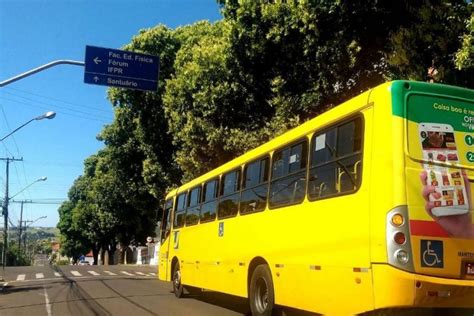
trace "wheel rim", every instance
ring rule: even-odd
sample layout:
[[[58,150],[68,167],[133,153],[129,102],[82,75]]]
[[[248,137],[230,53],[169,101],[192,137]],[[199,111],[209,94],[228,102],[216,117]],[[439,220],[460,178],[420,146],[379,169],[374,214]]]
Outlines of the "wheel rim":
[[[261,278],[259,279],[258,279],[256,283],[255,300],[255,305],[259,313],[263,313],[266,310],[268,306],[268,287],[265,279]]]
[[[180,287],[180,271],[181,270],[177,269],[174,274],[173,282],[175,290],[175,291],[179,289]]]

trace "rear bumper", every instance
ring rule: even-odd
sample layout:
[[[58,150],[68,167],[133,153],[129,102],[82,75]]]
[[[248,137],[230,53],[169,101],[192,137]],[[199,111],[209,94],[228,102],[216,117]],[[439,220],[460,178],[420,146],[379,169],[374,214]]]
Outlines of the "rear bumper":
[[[474,308],[474,280],[470,280],[448,279],[414,274],[402,271],[386,264],[373,264],[372,268],[374,287],[374,304],[375,309],[398,307],[465,308]]]

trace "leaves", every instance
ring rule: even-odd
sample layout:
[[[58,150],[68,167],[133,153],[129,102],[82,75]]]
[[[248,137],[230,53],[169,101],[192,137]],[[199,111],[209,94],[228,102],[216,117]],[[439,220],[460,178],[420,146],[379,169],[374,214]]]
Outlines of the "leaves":
[[[99,134],[98,139],[104,142],[105,148],[85,161],[84,175],[78,178],[69,192],[69,201],[60,208],[61,220],[59,227],[72,254],[82,246],[120,242],[140,241],[153,232],[159,202],[168,190],[206,172],[362,92],[387,80],[400,79],[426,80],[429,71],[435,81],[470,87],[474,87],[473,51],[472,47],[473,25],[472,4],[463,0],[448,1],[444,0],[383,2],[375,0],[361,1],[292,0],[287,1],[218,0],[224,19],[213,23],[203,21],[173,29],[161,25],[139,31],[123,49],[161,56],[160,75],[156,93],[113,88],[109,89],[108,96],[115,110],[115,120]]]

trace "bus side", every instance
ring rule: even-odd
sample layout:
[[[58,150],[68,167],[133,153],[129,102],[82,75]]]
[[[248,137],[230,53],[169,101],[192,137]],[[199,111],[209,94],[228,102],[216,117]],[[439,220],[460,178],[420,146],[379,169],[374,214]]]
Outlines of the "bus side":
[[[361,170],[356,176],[361,178],[360,185],[355,192],[347,194],[335,194],[310,201],[306,195],[302,203],[269,209],[260,212],[223,219],[173,230],[170,235],[171,239],[167,259],[168,267],[164,273],[164,258],[160,267],[160,278],[170,280],[173,259],[180,264],[183,284],[210,289],[244,297],[248,297],[248,282],[257,264],[267,264],[271,271],[275,290],[275,303],[323,313],[334,313],[335,305],[339,311],[346,313],[362,312],[373,308],[370,266],[370,187],[372,155],[373,108],[368,102],[367,92],[297,128],[290,137],[280,137],[262,149],[248,153],[236,163],[232,162],[219,169],[228,171],[266,153],[272,154],[297,140],[306,140],[309,148],[314,148],[326,131],[356,117],[361,120],[363,130]],[[182,192],[196,184],[192,183],[178,190]],[[338,304],[341,297],[348,298],[343,305]],[[338,169],[337,173],[341,178],[343,171]],[[207,176],[214,177],[215,172]]]
[[[419,174],[422,168],[416,157],[407,149],[409,136],[412,144],[419,146],[418,121],[409,122],[401,115],[396,113],[395,98],[406,100],[405,93],[426,96],[447,97],[444,103],[453,103],[454,109],[463,105],[468,113],[472,108],[472,92],[452,87],[400,81],[384,84],[337,107],[187,184],[167,196],[170,201],[212,179],[221,179],[221,188],[225,181],[224,177],[234,171],[240,171],[244,180],[247,167],[257,160],[269,157],[270,170],[265,193],[269,201],[261,211],[245,212],[241,201],[239,212],[197,224],[171,228],[165,236],[160,253],[160,279],[171,280],[173,267],[180,265],[182,283],[244,297],[249,297],[249,284],[256,266],[263,265],[269,269],[274,287],[275,303],[324,314],[354,314],[376,309],[398,307],[473,307],[474,272],[469,272],[474,263],[471,257],[473,239],[451,237],[434,226],[434,222],[423,232],[412,233],[414,223],[434,221],[426,214]],[[333,152],[328,156],[341,157],[327,160],[319,151],[326,150],[334,135],[342,135],[353,122],[357,126],[360,120],[362,128],[361,149],[357,155],[338,155],[339,141],[334,141]],[[421,256],[426,240],[444,244],[447,257],[436,267],[423,266]],[[305,171],[298,170],[288,175],[279,173],[282,153],[291,152],[287,160],[290,165],[299,158],[293,155],[300,146],[307,148]],[[460,151],[467,150],[466,134],[458,133],[456,141]],[[290,193],[293,187],[293,196],[278,205],[280,191]],[[395,214],[403,215],[403,220],[398,227],[392,222]],[[463,157],[462,162],[470,176],[474,169]],[[394,234],[402,232],[405,239],[397,244]],[[306,194],[296,201],[295,193],[302,188]],[[353,189],[346,190],[350,179],[355,180]],[[348,168],[343,163],[349,159],[353,159]],[[415,132],[407,136],[410,124]],[[439,120],[451,117],[440,113]],[[249,189],[239,191],[242,198]],[[220,203],[229,197],[219,196]],[[356,138],[346,135],[342,140]],[[399,91],[403,85],[408,91]],[[420,110],[422,117],[424,123],[424,110]],[[404,252],[409,256],[397,256]]]

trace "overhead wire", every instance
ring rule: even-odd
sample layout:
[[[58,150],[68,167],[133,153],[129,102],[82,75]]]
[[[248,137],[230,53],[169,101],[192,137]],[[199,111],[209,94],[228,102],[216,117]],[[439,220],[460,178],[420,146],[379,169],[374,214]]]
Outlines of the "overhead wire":
[[[55,104],[53,104],[33,99],[19,95],[5,91],[4,93],[14,97],[20,98],[30,102],[34,102],[36,104],[41,104],[49,106],[53,106],[58,108],[83,115],[91,115],[90,110],[89,112],[85,112],[80,110],[73,109],[63,106]],[[105,116],[101,116],[104,114],[98,114],[100,115],[95,115],[97,116],[104,119],[108,119],[109,118]]]
[[[0,108],[1,108],[2,114],[4,118],[6,126],[7,126],[8,130],[11,130],[11,128],[6,114],[4,108],[3,104]],[[11,137],[15,146],[17,153],[17,157],[21,157],[22,156],[20,152],[18,144],[13,134]],[[14,169],[18,180],[21,187],[21,182],[19,172],[17,166],[17,164],[13,164]],[[13,157],[14,156],[8,148],[5,143],[6,142],[2,142],[3,145],[9,155]],[[25,181],[25,183],[29,183],[28,182],[26,175],[26,171],[23,164],[22,163],[23,169],[23,173]]]
[[[103,123],[109,123],[109,121],[104,119],[100,119],[82,116],[81,115],[73,114],[65,112],[55,111],[58,113],[62,113],[60,114],[65,115],[85,120],[93,121],[97,121]],[[49,108],[39,105],[35,104],[35,105],[28,103],[16,100],[3,97],[0,96],[0,100],[1,99],[12,102],[35,108],[40,108],[48,110],[52,110]]]
[[[98,111],[103,112],[109,114],[110,112],[111,111],[101,109],[99,108],[88,106],[81,104],[74,103],[56,98],[46,96],[30,92],[27,91],[9,87],[6,89],[20,92],[38,97],[39,97],[55,101],[60,102],[71,105],[79,107],[81,107],[94,110],[94,111]]]
[[[110,111],[88,106],[70,102],[63,100],[49,97],[34,93],[8,87],[7,89],[42,98],[90,110],[88,112],[69,108],[55,104],[51,105],[52,106],[62,109],[61,114],[85,120],[96,121],[103,123],[109,123],[112,118],[104,116],[104,114],[114,114]],[[3,96],[0,96],[1,99],[30,107],[46,109],[47,110],[51,110],[50,104],[42,101],[36,100],[17,94],[2,89],[2,92],[16,98],[20,98],[21,100],[14,99]],[[67,198],[36,199],[36,200],[31,199],[31,194],[28,189],[26,192],[30,198],[28,204],[40,204],[59,205],[65,202]],[[3,104],[0,105],[7,128],[11,130]],[[12,221],[16,215],[13,207],[8,220],[13,228],[15,226]],[[16,139],[12,136],[18,157],[22,156],[21,155]],[[22,167],[25,183],[28,183],[24,161],[22,161]],[[15,174],[21,186],[21,180],[17,166],[14,164]],[[2,142],[5,149],[6,153],[13,157],[14,156],[6,144]],[[0,177],[0,179],[4,187],[6,183],[3,177]],[[90,117],[91,110],[95,111],[94,118]],[[30,212],[26,206],[24,209],[24,214]],[[37,104],[49,105],[48,107],[42,106]],[[28,103],[33,101],[35,104]],[[18,201],[10,201],[14,203]]]

